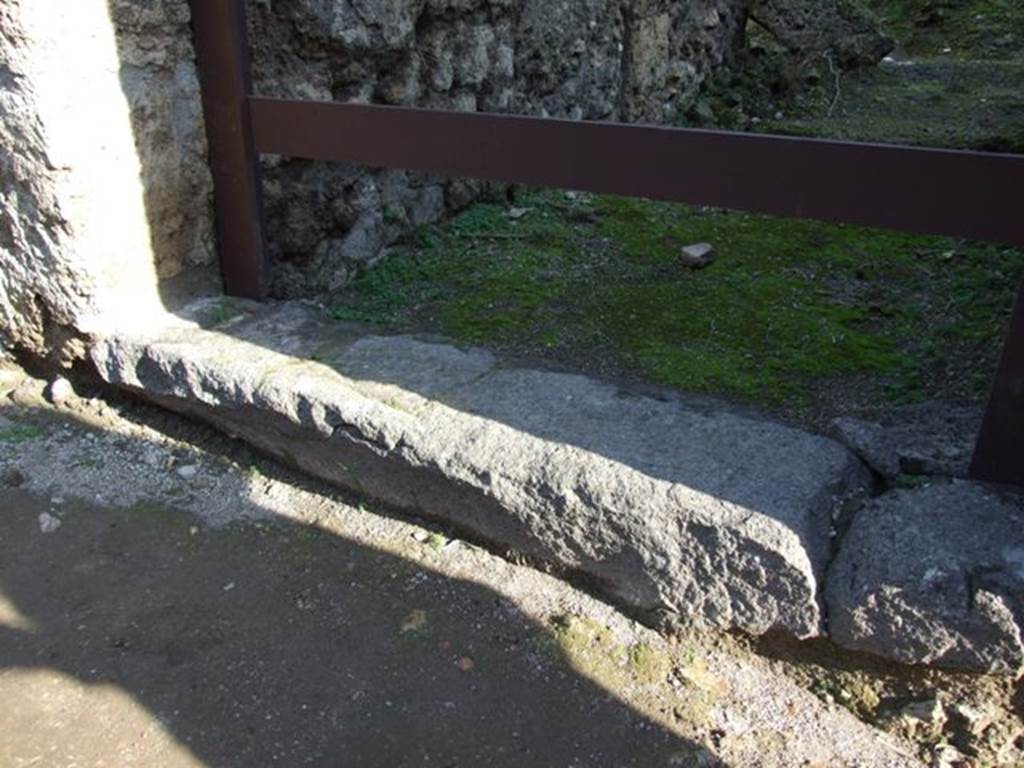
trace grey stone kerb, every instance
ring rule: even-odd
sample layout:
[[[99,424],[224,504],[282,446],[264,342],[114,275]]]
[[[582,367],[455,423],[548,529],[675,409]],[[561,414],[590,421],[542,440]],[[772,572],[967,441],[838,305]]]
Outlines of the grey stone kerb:
[[[929,664],[1005,674],[1018,674],[1024,661],[1024,497],[973,483],[955,482],[887,494],[865,507],[856,516],[829,574],[827,589],[831,635],[836,642],[848,648],[871,652],[908,663]]]
[[[185,323],[145,337],[117,336],[97,344],[91,354],[103,378],[166,406],[206,420],[319,477],[411,511],[445,520],[487,539],[588,575],[620,600],[639,609],[666,611],[707,624],[759,634],[778,629],[803,638],[823,632],[820,586],[830,555],[832,518],[847,496],[864,491],[870,479],[866,468],[840,444],[784,426],[674,397],[646,397],[580,376],[500,367],[491,354],[403,337],[347,336],[306,306],[287,304],[246,310],[231,323],[206,330]]]

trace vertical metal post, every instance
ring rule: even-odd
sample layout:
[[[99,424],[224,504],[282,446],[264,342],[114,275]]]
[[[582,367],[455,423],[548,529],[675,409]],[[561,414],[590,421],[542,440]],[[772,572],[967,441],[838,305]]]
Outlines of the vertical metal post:
[[[1024,282],[1019,289],[995,383],[973,458],[971,473],[972,479],[1024,486]]]
[[[211,168],[213,175],[219,252],[227,295],[257,299],[264,298],[267,292],[269,268],[264,236],[261,181],[257,155],[254,148],[248,100],[252,89],[244,0],[191,0],[192,25],[200,75]]]

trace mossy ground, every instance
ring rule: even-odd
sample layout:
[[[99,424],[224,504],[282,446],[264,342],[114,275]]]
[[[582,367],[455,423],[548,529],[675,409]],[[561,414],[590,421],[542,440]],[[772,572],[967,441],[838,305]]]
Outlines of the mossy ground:
[[[0,443],[5,443],[16,444],[37,438],[42,434],[42,430],[33,425],[14,425],[12,426],[0,426]]]
[[[761,132],[1002,152],[1024,152],[1024,61],[955,61],[946,56],[896,64],[887,64],[846,74],[839,79],[839,98],[829,95],[786,106],[781,118],[768,115],[756,126]]]
[[[442,227],[422,231],[416,242],[393,253],[333,301],[337,318],[375,324],[389,331],[439,332],[462,342],[487,345],[515,355],[539,358],[601,374],[639,378],[684,390],[731,397],[762,406],[802,409],[823,408],[841,380],[855,402],[899,404],[939,397],[974,401],[986,395],[1016,286],[1024,276],[1024,253],[999,246],[643,201],[545,191],[526,194],[515,205],[481,203]],[[715,244],[717,259],[709,268],[693,272],[681,264],[680,247],[697,241]]]
[[[706,83],[702,97],[679,121],[683,124],[762,132],[1024,153],[1024,4],[1009,0],[862,0],[879,19],[880,26],[898,42],[892,59],[875,66],[841,74],[823,55],[794,55],[783,50],[765,31],[752,22],[748,28],[749,49],[739,56],[736,67],[719,71]]]
[[[580,674],[610,690],[628,691],[631,703],[643,714],[670,727],[684,726],[700,730],[706,726],[712,707],[729,697],[729,689],[726,683],[709,672],[706,664],[692,648],[683,647],[655,646],[644,642],[627,645],[620,642],[609,628],[592,619],[575,615],[560,615],[550,622],[546,642]],[[674,681],[675,685],[665,686],[666,681]]]
[[[928,55],[950,53],[961,59],[997,59],[1019,56],[1024,43],[1024,8],[1018,0],[860,0],[861,4],[873,12],[887,31],[898,39],[903,48],[914,55]]]

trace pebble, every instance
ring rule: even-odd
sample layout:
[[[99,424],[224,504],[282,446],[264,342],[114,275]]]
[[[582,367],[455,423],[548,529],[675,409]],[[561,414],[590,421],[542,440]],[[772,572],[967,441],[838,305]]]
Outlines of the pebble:
[[[45,512],[39,515],[38,520],[41,532],[45,534],[51,533],[57,530],[62,525],[62,521],[58,518]]]
[[[412,534],[412,538],[416,541],[420,543],[426,543],[430,538],[430,534],[426,531],[421,529],[416,531]]]
[[[945,722],[947,718],[942,702],[937,698],[909,703],[903,707],[901,714],[904,718],[931,726],[941,727]]]
[[[693,269],[702,269],[710,265],[714,260],[714,249],[712,245],[708,243],[698,243],[683,247],[681,250],[681,259],[684,266]]]
[[[941,745],[935,748],[932,758],[932,768],[960,768],[967,765],[964,755],[952,746],[946,745]]]
[[[198,472],[198,467],[194,465],[185,465],[177,468],[177,474],[187,480],[195,478]]]
[[[48,386],[45,393],[48,400],[55,406],[60,406],[75,394],[72,386],[69,380],[63,377],[56,377]]]
[[[988,728],[993,722],[994,718],[992,712],[986,709],[976,708],[966,704],[960,703],[952,705],[951,711],[954,718],[960,721],[968,732],[973,736],[978,736]]]
[[[0,484],[9,488],[16,488],[25,485],[28,480],[27,476],[18,469],[12,468],[5,471],[0,479]]]
[[[15,404],[27,407],[34,407],[38,405],[40,400],[43,400],[46,392],[47,386],[45,382],[32,378],[26,378],[9,395],[11,399]]]

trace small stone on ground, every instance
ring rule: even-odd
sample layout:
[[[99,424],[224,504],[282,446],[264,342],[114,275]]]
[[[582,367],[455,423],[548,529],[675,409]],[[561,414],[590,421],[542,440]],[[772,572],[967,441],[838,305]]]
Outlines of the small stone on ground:
[[[710,265],[714,260],[714,249],[712,245],[708,243],[700,243],[686,246],[681,249],[681,259],[683,266],[692,269],[702,269]]]
[[[48,386],[46,392],[46,396],[50,403],[57,406],[64,404],[69,398],[74,396],[75,392],[70,381],[63,377],[56,377]]]
[[[46,512],[39,514],[38,521],[41,532],[45,534],[51,533],[57,530],[62,524],[60,519]]]

